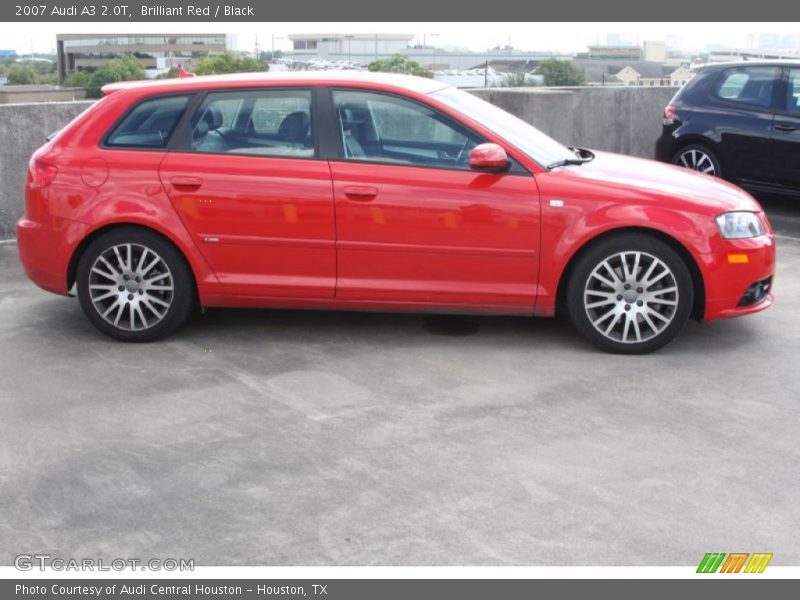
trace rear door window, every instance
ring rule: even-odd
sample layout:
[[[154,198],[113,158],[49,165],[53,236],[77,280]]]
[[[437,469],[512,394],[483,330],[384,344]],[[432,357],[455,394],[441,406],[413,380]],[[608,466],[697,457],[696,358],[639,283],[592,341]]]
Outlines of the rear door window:
[[[209,93],[191,120],[191,150],[195,152],[217,154],[243,154],[248,155],[299,158],[312,158],[316,155],[312,125],[312,98],[311,89],[292,89],[241,90]]]
[[[141,102],[132,109],[114,128],[105,141],[105,145],[111,147],[141,149],[161,149],[166,148],[170,138],[188,103],[189,96],[169,96],[155,98]]]
[[[717,84],[715,92],[718,97],[726,101],[755,106],[766,107],[771,106],[774,85],[779,75],[779,69],[775,67],[740,67],[725,70]]]

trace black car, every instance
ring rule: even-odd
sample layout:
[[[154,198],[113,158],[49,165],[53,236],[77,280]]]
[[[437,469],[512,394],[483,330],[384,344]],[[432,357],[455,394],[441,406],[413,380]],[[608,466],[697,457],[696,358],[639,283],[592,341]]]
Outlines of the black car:
[[[663,133],[656,144],[656,159],[721,177],[753,191],[800,195],[800,61],[746,61],[706,65],[698,68],[696,74],[674,97],[663,113]]]

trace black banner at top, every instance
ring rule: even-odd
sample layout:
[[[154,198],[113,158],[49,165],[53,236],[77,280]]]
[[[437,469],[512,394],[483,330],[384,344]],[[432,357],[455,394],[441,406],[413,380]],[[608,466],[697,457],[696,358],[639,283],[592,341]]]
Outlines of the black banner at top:
[[[297,21],[361,22],[382,21],[496,22],[545,21],[708,21],[783,22],[800,20],[800,3],[788,3],[784,0],[764,0],[754,3],[704,3],[693,0],[671,0],[667,2],[643,2],[639,0],[571,0],[567,2],[523,2],[519,0],[495,0],[479,2],[472,0],[404,0],[400,2],[382,2],[374,0],[307,0],[300,2],[287,2],[282,0],[109,0],[4,0],[0,5],[0,22],[266,22]]]

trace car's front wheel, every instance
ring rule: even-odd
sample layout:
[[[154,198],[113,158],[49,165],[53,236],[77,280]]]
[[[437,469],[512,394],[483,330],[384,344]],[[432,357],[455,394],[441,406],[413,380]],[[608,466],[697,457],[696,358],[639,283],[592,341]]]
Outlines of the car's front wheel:
[[[693,290],[691,276],[685,263],[671,247],[657,238],[637,233],[626,233],[602,240],[589,248],[578,260],[573,269],[568,283],[567,294],[568,312],[575,327],[594,344],[607,351],[628,354],[639,354],[653,351],[668,343],[683,329],[690,315],[693,302]]]
[[[170,243],[155,232],[133,227],[124,227],[107,232],[91,242],[82,254],[77,268],[76,279],[79,301],[87,317],[100,331],[119,340],[131,342],[144,342],[157,340],[171,333],[184,322],[192,310],[196,296],[194,282],[189,268],[180,252]]]

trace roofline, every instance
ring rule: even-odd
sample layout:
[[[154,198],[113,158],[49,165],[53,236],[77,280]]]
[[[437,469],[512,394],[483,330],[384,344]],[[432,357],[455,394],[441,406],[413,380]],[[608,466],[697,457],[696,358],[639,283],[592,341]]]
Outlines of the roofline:
[[[229,74],[155,80],[146,80],[110,83],[102,87],[103,94],[107,95],[122,91],[149,90],[156,94],[159,90],[174,92],[183,90],[190,91],[202,90],[215,87],[255,87],[266,85],[316,85],[323,84],[355,86],[362,84],[376,84],[399,90],[409,90],[424,94],[428,94],[451,86],[437,80],[401,74],[358,71],[295,71],[293,72],[260,72]]]
[[[783,65],[796,66],[800,67],[800,59],[749,59],[745,60],[736,60],[699,64],[690,66],[691,70],[696,71],[714,68],[724,68],[742,66],[776,66]]]

